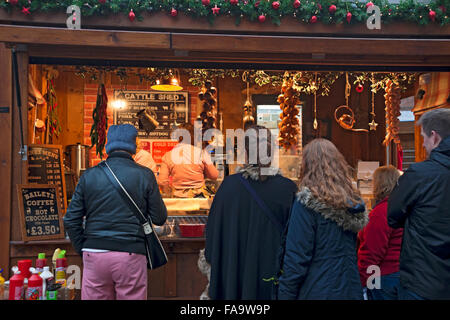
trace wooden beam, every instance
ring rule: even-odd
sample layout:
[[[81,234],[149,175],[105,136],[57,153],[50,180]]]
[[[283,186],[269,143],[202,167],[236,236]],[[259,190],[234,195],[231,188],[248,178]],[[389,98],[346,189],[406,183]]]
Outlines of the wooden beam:
[[[5,48],[0,42],[0,70],[2,70],[2,76],[3,80],[0,89],[0,135],[2,138],[0,145],[0,228],[0,268],[4,269],[3,277],[8,278],[10,269],[9,260],[10,247],[9,243],[10,239],[11,217],[11,196],[12,188],[11,184],[12,150],[12,110],[13,106],[12,99],[12,79],[11,54],[10,50]]]
[[[383,55],[399,55],[412,56],[421,55],[446,56],[450,55],[450,39],[421,39],[367,38],[323,37],[302,37],[235,35],[211,34],[172,34],[172,49],[181,50],[225,51],[240,52],[277,53],[310,54],[336,54]]]
[[[380,66],[384,67],[393,66],[409,67],[414,66],[440,66],[449,67],[450,55],[445,56],[425,55],[385,55],[363,54],[354,53],[350,54],[329,53],[319,59],[311,54],[275,53],[253,52],[213,51],[186,50],[181,52],[174,50],[152,50],[148,49],[132,50],[121,48],[91,47],[87,51],[85,47],[75,46],[29,45],[29,52],[31,57],[42,58],[65,58],[70,63],[71,59],[84,59],[106,61],[111,60],[132,61],[140,63],[144,63],[148,66],[153,66],[157,63],[165,62],[170,63],[176,63],[182,66],[187,63],[196,64],[202,63],[229,64],[247,63],[253,65],[260,64],[298,65],[300,69],[307,65],[316,67],[321,65],[334,66]]]
[[[5,42],[29,44],[33,44],[38,43],[44,45],[48,44],[67,45],[93,46],[106,47],[141,48],[163,49],[170,47],[170,37],[169,33],[148,32],[139,32],[99,30],[72,30],[60,28],[50,28],[42,27],[22,26],[0,25],[0,42]]]

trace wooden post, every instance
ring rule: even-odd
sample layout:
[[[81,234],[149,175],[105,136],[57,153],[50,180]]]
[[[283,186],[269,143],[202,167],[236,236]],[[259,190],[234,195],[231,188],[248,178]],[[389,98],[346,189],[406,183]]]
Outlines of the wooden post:
[[[22,156],[18,153],[21,149],[21,135],[16,94],[16,87],[15,82],[12,82],[12,94],[14,103],[13,103],[11,112],[12,116],[12,147],[11,152],[12,170],[11,174],[12,174],[10,187],[11,197],[11,240],[22,240],[20,224],[20,220],[18,199],[15,192],[17,184],[26,184],[27,180],[27,161],[22,160]],[[22,124],[24,139],[24,144],[28,146],[28,128],[27,124],[28,92],[28,59],[29,61],[27,47],[23,45],[16,45],[15,47],[17,56],[18,74],[21,93],[22,115]]]
[[[9,260],[10,248],[9,244],[10,238],[11,208],[11,176],[12,160],[11,156],[12,152],[12,116],[13,112],[12,95],[12,78],[11,55],[11,50],[6,48],[4,44],[0,42],[0,70],[2,70],[2,76],[3,80],[0,89],[0,135],[2,138],[2,143],[0,143],[0,224],[0,268],[4,268],[3,277],[9,278]]]

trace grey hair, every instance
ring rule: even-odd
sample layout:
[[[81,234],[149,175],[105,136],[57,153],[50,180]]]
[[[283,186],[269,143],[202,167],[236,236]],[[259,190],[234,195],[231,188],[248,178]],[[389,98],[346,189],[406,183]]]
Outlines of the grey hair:
[[[431,136],[431,131],[435,131],[443,140],[450,135],[450,109],[446,108],[441,108],[439,109],[432,110],[423,114],[417,122],[417,125],[420,125],[427,136]]]

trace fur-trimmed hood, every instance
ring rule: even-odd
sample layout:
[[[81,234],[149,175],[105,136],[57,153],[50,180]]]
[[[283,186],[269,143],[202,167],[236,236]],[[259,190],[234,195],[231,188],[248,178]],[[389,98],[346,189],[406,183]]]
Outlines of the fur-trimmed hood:
[[[325,219],[329,219],[333,221],[345,231],[351,231],[356,233],[366,226],[369,220],[364,203],[362,202],[352,207],[347,208],[346,210],[333,208],[314,197],[308,188],[302,188],[297,194],[297,200],[302,203],[306,207],[322,215]]]
[[[265,178],[269,176],[282,175],[281,170],[278,168],[272,167],[268,167],[262,168],[258,166],[252,165],[245,165],[242,167],[237,167],[236,172],[237,173],[242,173],[242,174],[245,179],[249,179],[249,178],[256,181],[263,180],[267,179]],[[267,170],[266,172],[262,172],[261,170]],[[263,173],[262,175],[259,173]]]

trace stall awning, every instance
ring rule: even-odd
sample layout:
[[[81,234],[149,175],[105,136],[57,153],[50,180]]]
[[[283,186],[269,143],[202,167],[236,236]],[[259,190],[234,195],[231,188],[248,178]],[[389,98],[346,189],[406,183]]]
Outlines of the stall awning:
[[[422,75],[424,79],[424,83],[420,83],[419,88],[416,94],[415,101],[415,105],[412,111],[417,115],[419,115],[427,111],[432,109],[445,107],[450,108],[450,72],[437,72],[424,75]],[[429,78],[426,82],[425,80],[425,79]]]

